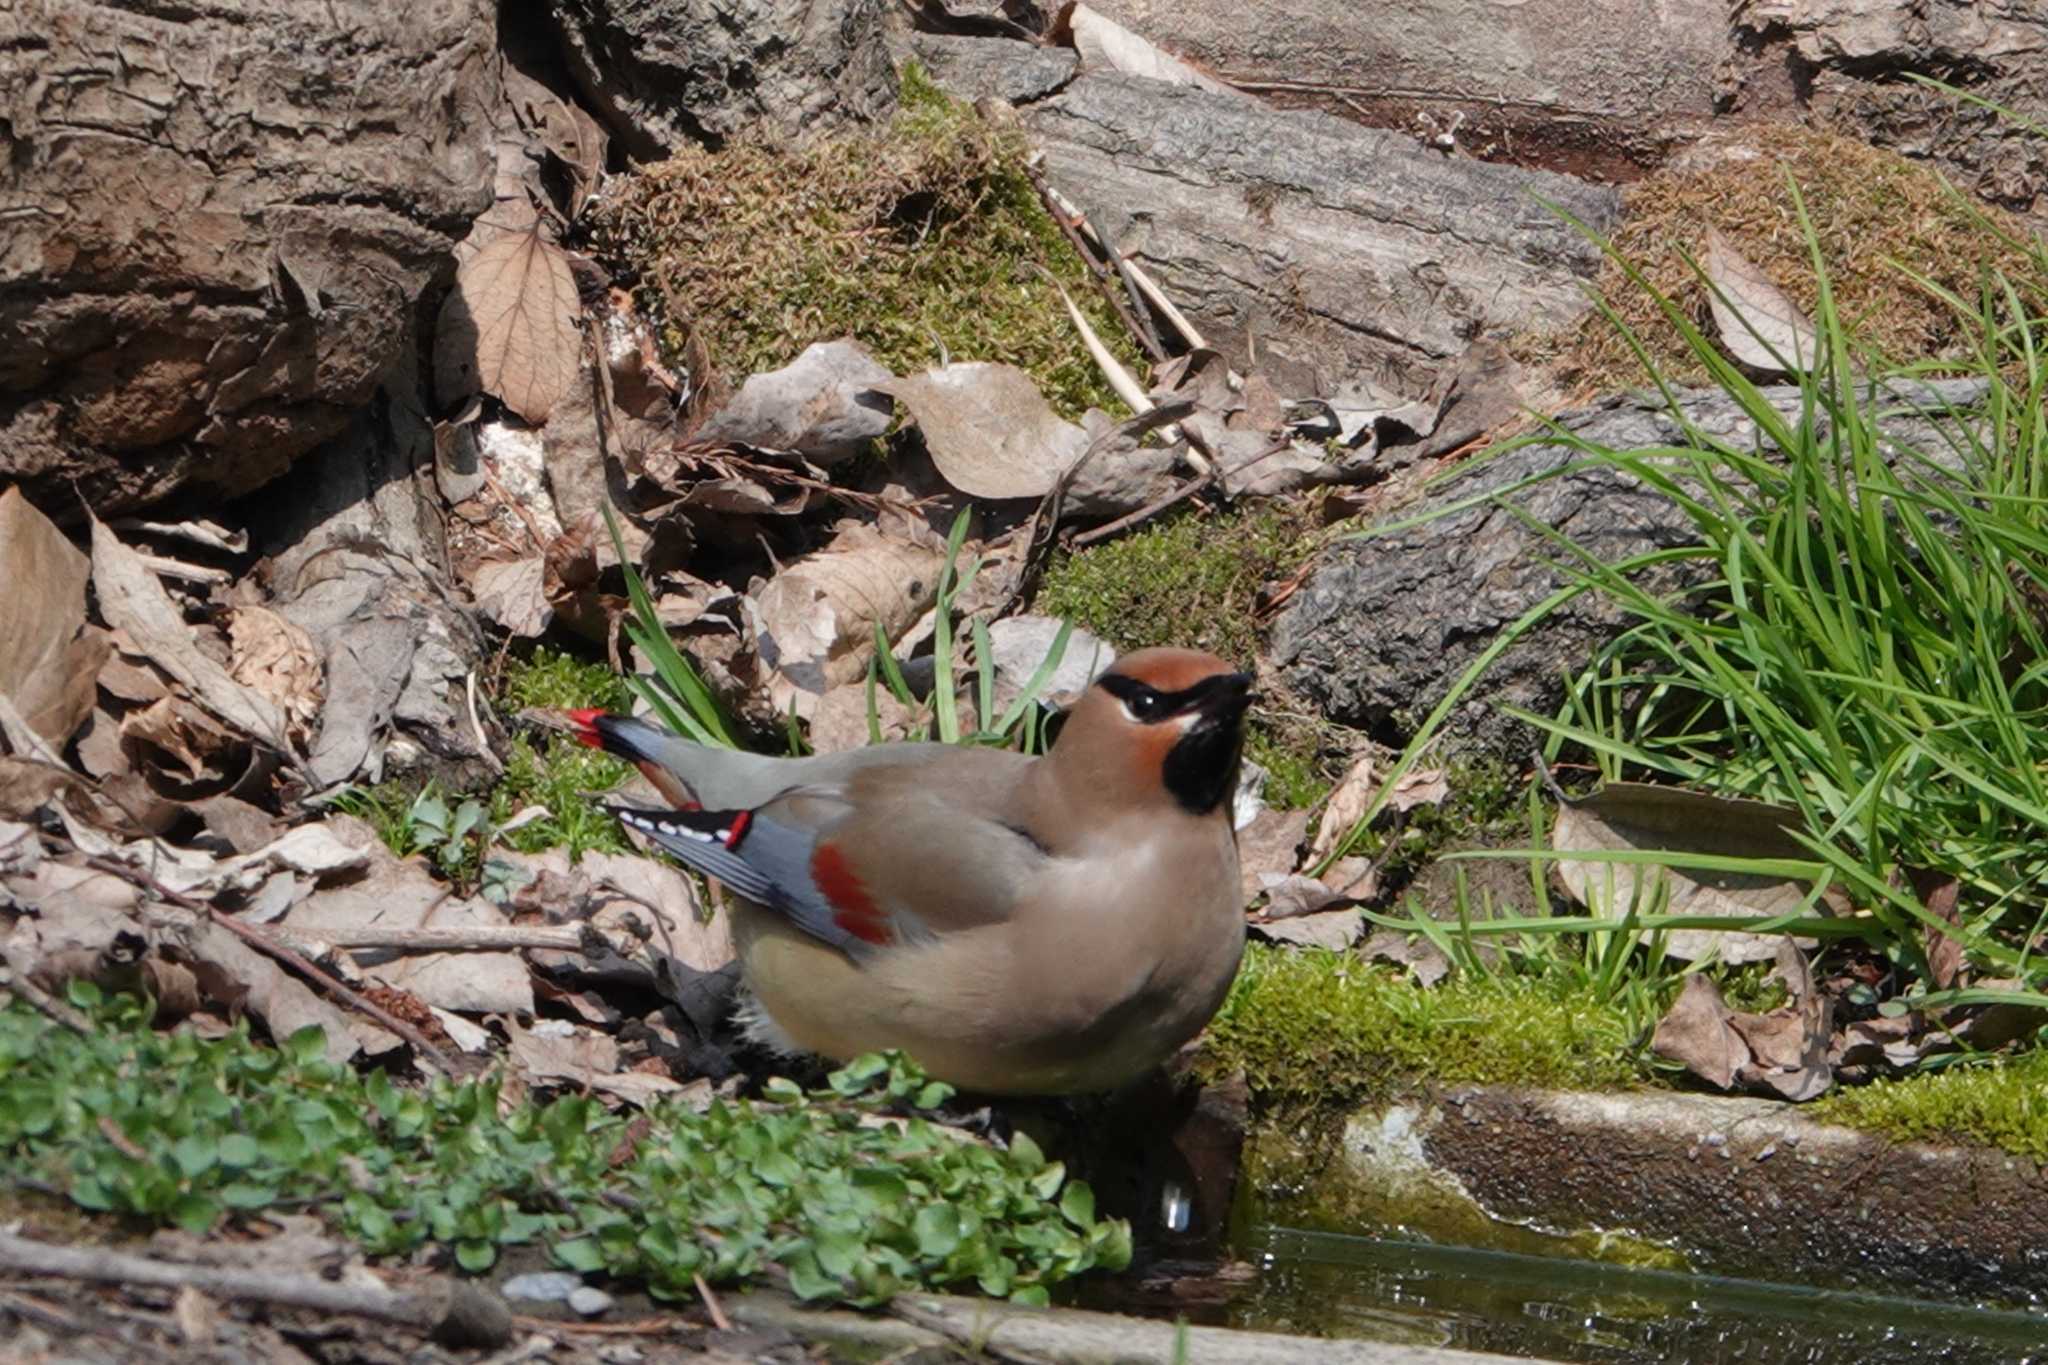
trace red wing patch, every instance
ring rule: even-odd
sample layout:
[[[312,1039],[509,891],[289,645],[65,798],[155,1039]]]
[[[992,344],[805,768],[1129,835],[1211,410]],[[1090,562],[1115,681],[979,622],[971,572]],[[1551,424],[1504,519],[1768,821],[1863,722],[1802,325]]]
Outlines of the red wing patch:
[[[810,873],[817,888],[834,909],[834,922],[844,932],[869,944],[886,945],[895,938],[887,914],[873,900],[839,848],[827,841],[817,845],[810,863]]]

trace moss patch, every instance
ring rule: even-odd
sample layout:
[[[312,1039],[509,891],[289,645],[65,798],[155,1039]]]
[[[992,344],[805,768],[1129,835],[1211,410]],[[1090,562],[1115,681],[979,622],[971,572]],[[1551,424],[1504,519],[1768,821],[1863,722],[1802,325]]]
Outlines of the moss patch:
[[[1257,653],[1263,632],[1256,616],[1257,594],[1264,583],[1293,569],[1312,552],[1312,541],[1297,524],[1276,508],[1217,515],[1183,514],[1077,553],[1059,555],[1048,569],[1036,600],[1036,610],[1074,620],[1124,650],[1162,645],[1202,649],[1247,666]]]
[[[1702,259],[1708,228],[1717,228],[1731,245],[1754,263],[1811,316],[1816,294],[1812,262],[1785,175],[1798,184],[1845,322],[1866,341],[1897,361],[1959,356],[1967,335],[1946,307],[1932,299],[1898,267],[1905,267],[1974,303],[1986,268],[2042,283],[2037,265],[1971,216],[1978,212],[2024,241],[2027,235],[2009,214],[1965,206],[1930,168],[1887,151],[1831,133],[1794,127],[1759,128],[1750,140],[1764,156],[1693,171],[1662,171],[1628,189],[1614,247],[1713,337],[1705,288],[1679,253]],[[1516,348],[1525,359],[1553,365],[1562,383],[1587,393],[1643,382],[1643,368],[1607,319],[1589,314],[1561,336],[1519,339]],[[1600,293],[1643,340],[1659,371],[1680,383],[1698,383],[1706,377],[1680,336],[1665,322],[1652,300],[1610,260],[1599,281]]]
[[[541,736],[521,735],[513,741],[503,776],[491,795],[490,811],[493,824],[503,823],[527,805],[545,805],[550,815],[504,835],[505,842],[524,853],[564,846],[574,859],[586,851],[623,852],[629,848],[616,822],[585,795],[616,788],[632,771],[622,761],[554,732]],[[505,710],[596,707],[629,713],[632,699],[626,680],[604,665],[541,646],[526,658],[508,664],[500,693]]]
[[[2048,1166],[2048,1054],[2038,1051],[2013,1060],[1983,1065],[1953,1066],[1939,1072],[1839,1091],[1818,1102],[1811,1111],[1816,1118],[1885,1134],[1901,1141],[1960,1141],[1994,1147]]]
[[[1457,975],[1425,990],[1394,969],[1367,964],[1352,955],[1313,950],[1273,950],[1254,945],[1230,996],[1211,1027],[1200,1064],[1205,1074],[1220,1077],[1242,1070],[1254,1096],[1264,1107],[1309,1105],[1332,1112],[1429,1082],[1523,1084],[1570,1088],[1624,1088],[1644,1081],[1649,1071],[1635,1056],[1632,1023],[1622,1007],[1599,1003],[1589,987],[1536,976],[1474,980]]]
[[[851,334],[892,370],[905,374],[938,364],[942,347],[955,359],[1006,361],[1030,372],[1054,407],[1074,418],[1091,405],[1122,411],[1087,356],[1054,289],[1035,267],[1057,276],[1107,344],[1135,368],[1139,355],[1024,174],[1025,141],[942,94],[914,65],[902,74],[902,107],[887,128],[792,142],[735,142],[720,152],[692,149],[616,181],[591,214],[594,246],[615,274],[638,281],[637,302],[678,356],[698,355],[729,382],[784,365],[811,343]]]

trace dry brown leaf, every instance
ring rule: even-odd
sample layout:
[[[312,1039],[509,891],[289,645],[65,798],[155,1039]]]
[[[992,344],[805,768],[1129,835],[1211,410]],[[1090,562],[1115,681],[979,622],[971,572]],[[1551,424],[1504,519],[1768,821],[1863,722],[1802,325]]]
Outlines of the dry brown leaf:
[[[1298,851],[1305,836],[1308,816],[1306,811],[1284,811],[1268,808],[1262,810],[1236,834],[1243,896],[1248,901],[1264,890],[1264,876],[1285,876],[1298,866]]]
[[[575,381],[583,359],[582,306],[567,253],[532,231],[494,239],[462,266],[438,319],[434,356],[436,390],[444,404],[451,405],[480,390],[492,394],[528,423],[539,427]]]
[[[797,452],[823,465],[865,454],[873,441],[888,432],[895,410],[885,387],[895,377],[856,341],[846,338],[810,345],[785,368],[749,377],[735,395],[694,434],[696,442],[731,443]]]
[[[324,700],[323,666],[319,653],[307,631],[272,609],[258,605],[236,606],[227,622],[231,654],[230,673],[235,680],[278,707],[295,742],[302,743],[311,736]]]
[[[1419,985],[1425,988],[1432,986],[1449,973],[1450,962],[1428,937],[1411,935],[1389,928],[1380,928],[1373,933],[1359,949],[1360,955],[1368,959],[1407,967]]]
[[[1796,811],[1767,803],[1716,797],[1653,784],[1610,783],[1599,793],[1561,808],[1551,834],[1552,847],[1559,851],[1663,851],[1730,856],[1811,860],[1812,855],[1786,832],[1799,824]],[[1556,865],[1556,875],[1568,894],[1597,915],[1620,916],[1633,904],[1646,909],[1660,878],[1668,887],[1667,911],[1674,914],[1766,917],[1795,911],[1807,892],[1803,884],[1790,879],[1612,862],[1564,859]],[[1780,935],[1678,929],[1667,936],[1668,955],[1689,962],[1716,952],[1724,963],[1770,961],[1779,952]],[[1832,892],[1812,914],[1844,905]]]
[[[536,638],[546,631],[555,611],[546,597],[547,564],[544,556],[534,555],[516,560],[494,560],[477,565],[472,575],[471,588],[479,610],[515,638]]]
[[[597,1077],[618,1071],[618,1043],[608,1035],[558,1019],[540,1020],[530,1029],[522,1027],[515,1019],[506,1019],[510,1060],[531,1080],[565,1081],[580,1087],[591,1083]]]
[[[1364,935],[1365,920],[1356,909],[1337,909],[1269,922],[1253,922],[1252,931],[1269,940],[1299,946],[1319,947],[1337,951],[1349,948]]]
[[[1795,304],[1762,271],[1739,252],[1711,225],[1707,231],[1702,267],[1708,280],[1710,310],[1725,349],[1740,363],[1757,370],[1780,373],[1813,365],[1818,351],[1817,334]]]
[[[92,581],[101,611],[110,625],[126,634],[138,654],[190,690],[197,702],[229,725],[281,752],[291,752],[285,715],[272,701],[240,683],[199,648],[193,633],[153,572],[97,518],[92,523]]]
[[[820,697],[833,688],[864,676],[878,624],[889,639],[897,639],[935,602],[944,546],[927,532],[887,533],[869,524],[851,523],[822,550],[788,565],[742,604],[766,678],[769,702],[777,713],[786,714],[793,703],[799,716],[809,720]]]
[[[1698,973],[1688,976],[1679,998],[1657,1027],[1651,1046],[1657,1054],[1680,1062],[1700,1078],[1722,1089],[1744,1088],[1796,1102],[1816,1098],[1832,1086],[1834,1077],[1829,1058],[1832,1003],[1816,990],[1804,954],[1788,939],[1779,939],[1775,974],[1785,983],[1791,1000],[1784,1006],[1764,1013],[1731,1012],[1713,983]]]
[[[0,577],[8,589],[0,599],[0,692],[24,726],[52,751],[60,750],[91,713],[95,702],[94,680],[110,652],[105,635],[87,629],[85,613],[89,560],[14,486],[0,494]],[[18,753],[35,747],[22,736],[7,736]]]
[[[1332,790],[1307,858],[1313,864],[1329,856],[1380,796],[1381,780],[1377,772],[1385,754],[1369,746]],[[1394,786],[1382,809],[1400,813],[1422,805],[1440,804],[1449,793],[1445,773],[1438,768],[1408,771]]]
[[[1677,1062],[1709,1084],[1723,1090],[1732,1089],[1737,1071],[1750,1059],[1747,1047],[1729,1024],[1732,1015],[1714,982],[1697,973],[1688,975],[1677,999],[1658,1024],[1651,1043],[1654,1054]]]
[[[993,362],[960,362],[877,386],[904,403],[922,431],[927,450],[942,476],[959,491],[981,498],[1042,497],[1091,444],[1087,432],[1057,416],[1028,375],[1014,366]]]
[[[344,815],[327,821],[328,836],[360,858],[368,871],[349,881],[331,879],[290,911],[282,926],[294,935],[318,941],[324,930],[501,927],[509,922],[501,910],[480,898],[459,899],[415,860],[400,860],[388,852],[367,825]],[[506,951],[403,953],[363,948],[353,954],[367,976],[415,996],[427,1005],[463,1012],[531,1012],[534,1006],[530,974],[519,953]]]
[[[1348,897],[1316,878],[1298,874],[1263,873],[1259,879],[1260,889],[1268,897],[1264,915],[1266,920],[1271,921],[1314,914],[1349,901]]]
[[[1012,704],[1045,661],[1065,622],[1055,617],[1026,614],[1000,619],[987,628],[996,670],[994,701],[998,715]],[[1066,705],[1079,698],[1093,681],[1112,666],[1118,654],[1111,645],[1077,624],[1070,630],[1064,651],[1036,697],[1057,705]],[[971,608],[955,603],[964,616]]]
[[[1957,984],[1965,966],[1964,943],[1958,934],[1941,930],[1929,925],[1923,932],[1923,951],[1929,965],[1929,978],[1937,989],[1946,990]],[[1956,878],[1924,869],[1912,869],[1908,874],[1915,893],[1919,895],[1930,914],[1950,925],[1960,925],[1958,906],[1960,883]]]
[[[183,794],[198,786],[224,790],[246,767],[249,755],[245,744],[197,707],[179,697],[167,697],[149,706],[126,714],[118,725],[123,747],[145,777],[161,777],[163,795]]]
[[[813,751],[821,754],[847,751],[867,747],[871,742],[896,742],[909,738],[922,713],[921,709],[903,704],[886,687],[877,685],[873,698],[881,738],[877,741],[870,733],[867,689],[864,681],[837,686],[820,699],[810,720],[808,736]]]

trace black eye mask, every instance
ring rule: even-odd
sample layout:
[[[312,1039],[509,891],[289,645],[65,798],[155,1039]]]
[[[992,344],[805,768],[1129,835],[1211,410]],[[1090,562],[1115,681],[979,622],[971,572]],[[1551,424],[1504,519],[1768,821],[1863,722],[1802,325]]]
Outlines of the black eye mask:
[[[1242,746],[1241,719],[1250,702],[1248,674],[1218,674],[1177,692],[1162,692],[1132,677],[1111,673],[1098,680],[1100,687],[1119,699],[1139,722],[1150,725],[1195,712],[1201,718],[1177,741],[1165,759],[1162,776],[1165,787],[1183,809],[1197,815],[1208,815],[1224,803],[1235,790]]]

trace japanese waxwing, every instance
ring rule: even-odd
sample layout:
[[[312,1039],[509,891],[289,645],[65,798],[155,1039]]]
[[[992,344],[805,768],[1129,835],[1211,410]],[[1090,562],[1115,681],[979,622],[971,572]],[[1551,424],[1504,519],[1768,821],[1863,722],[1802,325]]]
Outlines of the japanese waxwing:
[[[1205,652],[1151,648],[1124,657],[1087,689],[1047,755],[911,742],[806,758],[774,758],[695,745],[643,721],[586,711],[568,713],[584,741],[633,761],[680,810],[612,809],[624,823],[732,892],[735,938],[750,996],[741,1018],[750,1035],[776,1050],[845,1060],[871,1050],[902,1049],[934,1076],[967,1090],[1001,1094],[1064,1094],[1107,1090],[1135,1078],[1196,1034],[1220,1006],[1239,966],[1246,931],[1231,813],[1251,679]]]

